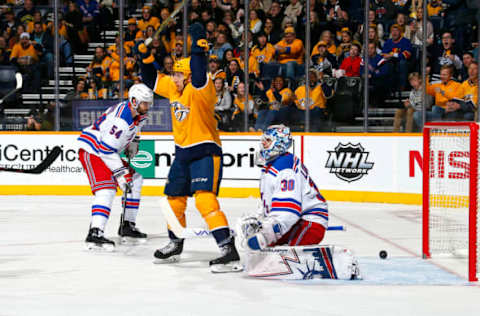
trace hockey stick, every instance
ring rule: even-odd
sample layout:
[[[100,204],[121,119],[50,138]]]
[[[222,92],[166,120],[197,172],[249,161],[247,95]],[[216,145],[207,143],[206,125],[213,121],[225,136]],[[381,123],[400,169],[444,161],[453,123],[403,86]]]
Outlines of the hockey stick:
[[[6,99],[16,92],[22,88],[23,84],[23,78],[21,74],[20,73],[16,73],[15,75],[16,81],[16,88],[8,93],[0,99],[0,104],[2,104],[5,100]]]
[[[180,239],[187,238],[208,237],[212,235],[209,229],[199,228],[186,228],[181,225],[178,220],[170,206],[166,198],[162,198],[160,203],[162,212],[167,223],[170,227],[170,230]],[[341,225],[337,226],[329,226],[326,230],[333,231],[346,231],[345,227]],[[235,235],[235,232],[231,229],[232,234]]]
[[[159,35],[168,25],[175,17],[185,6],[188,2],[188,0],[183,0],[181,4],[178,7],[178,8],[173,11],[168,18],[163,21],[157,30],[154,34],[152,38],[150,38],[145,41],[145,45],[149,46],[154,38],[159,36]]]
[[[38,165],[35,168],[31,169],[6,168],[0,167],[0,171],[9,172],[23,173],[30,174],[40,174],[52,164],[60,154],[62,150],[59,146],[55,146],[48,154],[46,158]]]
[[[122,212],[120,222],[120,236],[124,235],[123,234],[124,219],[126,211],[127,199],[127,195],[130,191],[129,187],[127,187],[123,193],[123,199]],[[128,165],[130,168],[130,157],[128,157]]]

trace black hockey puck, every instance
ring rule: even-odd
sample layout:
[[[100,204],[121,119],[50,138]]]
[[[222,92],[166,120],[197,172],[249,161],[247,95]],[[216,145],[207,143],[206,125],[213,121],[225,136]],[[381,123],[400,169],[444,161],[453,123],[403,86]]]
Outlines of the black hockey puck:
[[[387,251],[383,250],[382,249],[379,253],[379,257],[382,259],[386,259],[388,254],[387,255]]]

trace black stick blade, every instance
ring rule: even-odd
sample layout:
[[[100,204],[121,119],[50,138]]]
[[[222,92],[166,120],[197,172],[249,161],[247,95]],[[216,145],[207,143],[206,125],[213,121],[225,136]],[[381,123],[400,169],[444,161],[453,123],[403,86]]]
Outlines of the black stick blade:
[[[61,153],[62,151],[60,147],[59,146],[55,146],[49,153],[45,159],[38,165],[35,168],[31,169],[26,169],[4,168],[0,168],[0,171],[11,172],[23,173],[32,174],[39,174],[46,170],[57,158]]]

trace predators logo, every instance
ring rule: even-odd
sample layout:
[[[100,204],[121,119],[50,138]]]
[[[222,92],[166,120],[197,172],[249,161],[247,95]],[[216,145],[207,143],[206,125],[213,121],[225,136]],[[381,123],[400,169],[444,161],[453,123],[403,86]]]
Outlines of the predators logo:
[[[181,121],[185,120],[189,113],[189,108],[185,107],[184,105],[177,101],[173,101],[171,105],[172,106],[174,111],[174,115],[177,121],[181,122]]]
[[[266,58],[265,55],[258,55],[256,58],[258,63],[260,63],[264,62],[265,58]]]
[[[306,100],[307,99],[303,98],[299,100],[300,106],[303,109],[307,108],[306,107]],[[314,103],[312,99],[310,97],[308,100],[309,105],[307,105],[311,108]]]

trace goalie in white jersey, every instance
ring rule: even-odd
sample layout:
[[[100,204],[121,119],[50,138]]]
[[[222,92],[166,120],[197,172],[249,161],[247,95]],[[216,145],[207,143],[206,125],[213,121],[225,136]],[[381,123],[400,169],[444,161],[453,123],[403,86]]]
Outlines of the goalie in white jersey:
[[[257,159],[259,164],[263,165],[260,181],[260,189],[262,202],[261,219],[261,230],[248,238],[247,243],[250,249],[256,250],[275,245],[288,245],[293,246],[317,244],[321,242],[328,226],[328,208],[327,203],[310,177],[307,170],[298,157],[288,152],[292,142],[289,128],[282,125],[269,126],[262,136]]]
[[[329,213],[327,203],[317,188],[308,171],[299,158],[287,151],[292,144],[289,127],[282,125],[275,125],[267,128],[261,139],[256,163],[262,166],[262,173],[260,179],[260,188],[262,207],[254,216],[248,216],[240,220],[240,233],[247,247],[247,272],[250,276],[271,278],[294,279],[306,279],[316,277],[335,279],[354,279],[359,277],[358,263],[350,250],[339,246],[318,245],[323,239],[328,226]]]
[[[97,247],[106,248],[110,250],[115,246],[114,242],[104,237],[104,230],[111,211],[112,204],[118,186],[123,192],[127,191],[126,200],[122,200],[125,208],[125,213],[119,228],[119,236],[140,239],[146,239],[146,234],[140,232],[135,226],[138,211],[143,180],[142,176],[136,172],[119,156],[123,150],[127,157],[132,158],[137,154],[139,143],[139,134],[145,122],[147,113],[153,102],[153,91],[144,84],[134,84],[129,91],[128,101],[122,102],[107,109],[95,123],[84,129],[78,139],[80,144],[79,158],[88,177],[94,199],[91,210],[92,214],[90,227],[86,242],[89,248]]]

